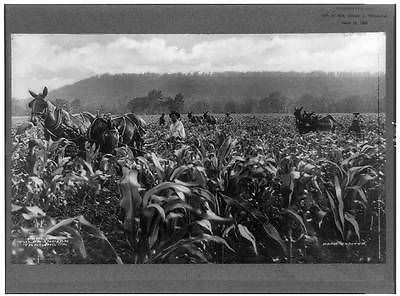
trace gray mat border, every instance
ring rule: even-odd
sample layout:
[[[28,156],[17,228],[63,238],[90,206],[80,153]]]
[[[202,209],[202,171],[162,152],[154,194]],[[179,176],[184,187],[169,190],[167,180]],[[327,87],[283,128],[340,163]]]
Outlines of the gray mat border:
[[[115,34],[122,33],[159,34],[198,33],[231,34],[298,33],[369,32],[386,32],[386,93],[388,98],[386,102],[387,172],[387,249],[386,264],[372,265],[350,264],[288,265],[259,264],[251,265],[240,264],[236,265],[130,265],[122,266],[110,265],[36,266],[14,265],[10,264],[9,233],[10,203],[5,204],[6,229],[6,293],[56,292],[65,293],[79,292],[86,293],[92,292],[103,293],[109,292],[120,293],[136,292],[151,293],[169,292],[174,293],[208,292],[231,293],[285,293],[325,292],[370,293],[393,293],[395,289],[395,181],[395,157],[393,143],[395,127],[389,124],[395,121],[395,6],[391,5],[5,5],[5,31],[6,67],[5,71],[6,85],[5,101],[6,113],[5,121],[6,135],[6,173],[10,168],[11,87],[10,33],[63,33],[67,34],[90,33],[102,33]],[[321,18],[322,14],[329,11],[356,11],[361,9],[378,14],[387,14],[386,18],[371,19],[368,26],[341,25],[336,19]],[[10,196],[10,175],[6,179],[6,196]]]

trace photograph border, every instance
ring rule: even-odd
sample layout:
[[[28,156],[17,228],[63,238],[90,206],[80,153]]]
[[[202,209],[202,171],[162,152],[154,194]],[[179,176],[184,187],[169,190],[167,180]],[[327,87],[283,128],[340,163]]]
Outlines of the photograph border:
[[[5,191],[5,197],[10,197],[10,170],[11,161],[11,34],[219,34],[315,33],[386,32],[386,38],[386,171],[386,263],[378,264],[278,264],[140,265],[49,265],[32,266],[11,264],[10,235],[10,222],[11,204],[9,198],[5,203],[6,293],[185,293],[367,293],[395,293],[395,287],[395,149],[394,145],[395,131],[395,5],[262,5],[55,5],[9,5],[4,6],[5,20]],[[323,17],[327,12],[338,11],[367,11],[372,15],[383,15],[387,17],[368,17],[368,25],[342,24],[340,19]]]

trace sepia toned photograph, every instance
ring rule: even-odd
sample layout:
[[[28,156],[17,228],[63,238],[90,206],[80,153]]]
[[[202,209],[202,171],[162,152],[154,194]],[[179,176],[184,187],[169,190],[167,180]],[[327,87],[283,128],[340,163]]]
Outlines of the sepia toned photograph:
[[[356,12],[334,7],[330,10],[320,5],[316,11],[320,22],[331,21],[346,27],[348,18],[361,29],[294,32],[221,31],[171,30],[115,30],[56,29],[48,31],[12,30],[8,36],[8,90],[6,110],[8,118],[6,183],[8,192],[6,239],[8,264],[20,272],[28,265],[50,272],[52,266],[92,270],[101,264],[117,292],[130,292],[116,283],[130,280],[126,278],[113,281],[114,273],[108,269],[137,276],[144,265],[154,265],[153,271],[172,281],[176,270],[186,271],[189,280],[202,270],[201,280],[207,280],[207,269],[232,271],[232,280],[243,266],[241,275],[262,282],[261,268],[284,272],[283,278],[295,277],[296,282],[319,281],[307,271],[317,266],[321,277],[337,271],[325,265],[354,271],[352,281],[362,281],[375,273],[377,281],[389,280],[382,271],[393,259],[394,184],[393,179],[393,145],[391,141],[393,117],[393,67],[388,69],[393,38],[382,25],[369,30],[363,27],[388,18],[368,8]],[[158,7],[126,6],[149,17]],[[50,286],[44,289],[38,284],[34,290],[24,289],[14,291],[56,291]],[[228,291],[221,287],[179,291]],[[187,21],[186,6],[177,6],[182,12],[182,22]],[[103,7],[98,13],[107,23],[107,9]],[[233,286],[234,291],[264,291]],[[200,6],[192,12],[199,17],[206,6]],[[27,272],[26,283],[33,283],[35,276]],[[347,281],[343,273],[331,280]],[[63,285],[63,292],[78,291]],[[161,10],[169,17],[168,5]],[[147,286],[134,291],[151,291]],[[53,10],[44,6],[44,15]],[[105,292],[98,287],[89,291]]]

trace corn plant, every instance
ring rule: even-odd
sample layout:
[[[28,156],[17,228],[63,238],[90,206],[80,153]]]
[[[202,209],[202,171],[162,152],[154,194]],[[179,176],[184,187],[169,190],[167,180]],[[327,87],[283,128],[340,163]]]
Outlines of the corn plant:
[[[219,123],[215,127],[189,125],[184,121],[188,139],[172,142],[167,139],[167,128],[157,127],[157,120],[150,116],[149,130],[145,139],[145,154],[136,158],[127,147],[118,147],[113,155],[101,154],[93,144],[87,143],[85,150],[77,152],[73,144],[63,139],[47,142],[37,127],[13,134],[12,169],[12,222],[16,238],[41,233],[60,223],[66,223],[47,235],[67,237],[71,243],[68,248],[40,252],[33,249],[15,260],[26,264],[61,261],[66,262],[119,262],[118,255],[124,263],[239,263],[378,262],[385,261],[385,140],[379,131],[373,115],[365,115],[365,130],[362,137],[356,137],[341,130],[331,133],[298,134],[292,117],[285,115],[236,115],[230,124]],[[82,220],[81,215],[107,237],[108,243]],[[349,115],[339,114],[334,117],[345,125],[350,122]],[[37,216],[26,221],[22,214],[33,215]],[[82,240],[85,244],[86,260],[83,255]]]
[[[120,258],[103,233],[90,223],[82,216],[65,219],[58,222],[55,219],[47,217],[45,212],[36,206],[28,207],[23,207],[12,205],[12,213],[16,215],[21,214],[18,222],[14,224],[12,235],[12,253],[15,263],[39,264],[43,261],[54,260],[56,263],[62,260],[62,256],[66,249],[70,249],[77,254],[83,259],[87,259],[88,256],[84,241],[88,239],[93,239],[100,240],[106,252],[113,257],[116,263],[122,263]],[[88,237],[84,239],[84,234]]]

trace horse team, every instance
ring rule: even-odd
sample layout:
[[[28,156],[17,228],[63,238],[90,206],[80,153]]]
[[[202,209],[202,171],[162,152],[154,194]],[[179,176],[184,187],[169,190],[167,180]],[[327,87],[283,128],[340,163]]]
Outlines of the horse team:
[[[296,121],[296,125],[300,133],[302,134],[314,131],[334,131],[337,126],[343,126],[334,119],[331,115],[327,115],[323,117],[318,116],[313,112],[307,113],[309,112],[304,111],[301,114],[303,107],[299,108],[295,108],[294,114]]]
[[[59,108],[46,99],[48,92],[46,86],[42,93],[37,94],[31,91],[29,91],[33,99],[29,104],[31,111],[30,121],[34,125],[42,124],[44,131],[45,137],[48,141],[50,138],[54,140],[64,138],[76,144],[82,151],[86,141],[94,143],[99,146],[100,151],[107,153],[112,153],[114,149],[120,145],[127,145],[137,155],[141,153],[144,143],[143,139],[146,131],[146,124],[144,120],[138,116],[132,113],[116,116],[99,115],[95,116],[88,112],[83,112],[73,115],[61,108]]]
[[[188,116],[189,121],[194,124],[208,124],[215,125],[217,122],[216,118],[212,115],[209,114],[209,111],[205,111],[207,112],[204,112],[203,116],[197,115],[193,115],[192,112],[189,112],[187,116]]]
[[[30,122],[34,125],[40,124],[44,127],[45,136],[47,140],[51,138],[54,140],[64,138],[73,142],[83,149],[86,140],[99,146],[100,150],[105,153],[112,153],[117,146],[126,145],[137,155],[142,154],[144,142],[144,136],[146,132],[146,123],[142,118],[132,113],[117,116],[97,114],[97,117],[88,112],[83,112],[73,115],[63,109],[56,106],[46,99],[48,91],[46,86],[41,93],[37,94],[31,91],[29,91],[33,99],[29,104],[31,111]],[[303,107],[299,108],[295,108],[294,114],[296,121],[296,126],[301,134],[307,133],[313,131],[334,131],[337,126],[342,126],[330,115],[321,118],[313,112],[309,113],[305,111],[301,112]],[[195,125],[203,124],[214,125],[218,122],[215,117],[207,111],[202,115],[194,115],[190,111],[187,116],[190,122]],[[358,114],[354,113],[355,117],[349,131],[360,132],[360,126],[358,120]],[[233,119],[227,112],[223,123],[231,123]],[[159,120],[160,126],[165,125],[165,114],[162,114]]]

